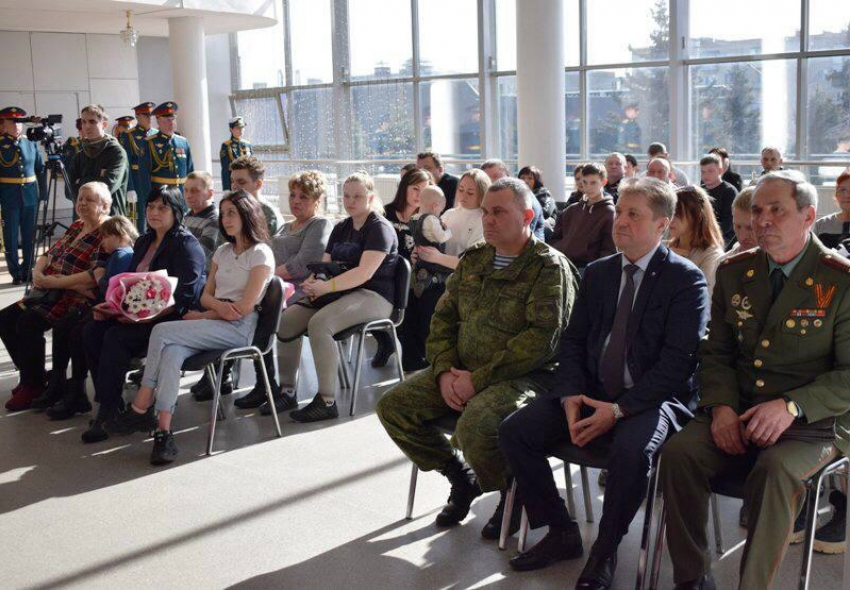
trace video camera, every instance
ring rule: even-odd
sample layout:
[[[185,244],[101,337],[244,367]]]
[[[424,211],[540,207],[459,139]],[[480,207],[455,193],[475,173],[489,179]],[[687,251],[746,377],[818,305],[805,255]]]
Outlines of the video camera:
[[[42,143],[48,155],[55,153],[57,149],[56,143],[61,137],[61,129],[57,130],[55,126],[62,123],[63,116],[60,114],[52,114],[45,117],[32,116],[24,121],[35,126],[26,129],[26,135],[29,140]]]

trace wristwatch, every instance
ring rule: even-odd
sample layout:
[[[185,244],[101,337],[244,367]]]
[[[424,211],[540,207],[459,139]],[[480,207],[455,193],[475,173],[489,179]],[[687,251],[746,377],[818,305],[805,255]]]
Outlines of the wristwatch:
[[[612,406],[612,410],[615,421],[621,420],[620,419],[624,416],[622,411],[617,403],[613,403]]]
[[[799,408],[795,402],[791,400],[786,398],[786,408],[789,413],[796,419],[800,416],[800,412]]]

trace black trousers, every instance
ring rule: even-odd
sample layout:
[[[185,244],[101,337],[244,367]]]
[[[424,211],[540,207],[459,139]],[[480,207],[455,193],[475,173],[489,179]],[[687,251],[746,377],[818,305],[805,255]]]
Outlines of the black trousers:
[[[409,295],[408,306],[405,312],[404,320],[398,330],[399,338],[402,348],[402,364],[405,371],[418,370],[428,366],[425,356],[425,351],[427,339],[430,333],[430,323],[438,301],[445,291],[445,282],[431,285],[422,292],[421,296],[416,297],[411,290]]]
[[[518,492],[527,511],[531,528],[536,528],[547,525],[566,528],[572,520],[558,492],[552,470],[547,460],[550,449],[569,440],[566,416],[559,398],[548,397],[539,399],[508,417],[499,428],[499,444],[518,485]],[[612,430],[591,443],[592,447],[608,453],[609,461],[602,516],[595,548],[605,554],[614,552],[625,535],[645,496],[651,459],[666,439],[671,428],[670,419],[659,409],[653,409],[619,420]]]
[[[130,368],[132,358],[145,357],[151,331],[157,323],[123,324],[112,319],[88,322],[83,329],[83,337],[87,362],[92,374],[95,387],[95,400],[107,409],[119,409],[123,404],[122,392],[127,372]]]
[[[85,352],[83,333],[86,324],[93,321],[91,310],[83,311],[78,310],[58,320],[53,327],[52,354],[53,370],[65,375],[69,364],[72,364],[72,380],[85,380],[88,370],[88,365]]]
[[[15,366],[19,370],[21,385],[36,386],[43,385],[45,378],[45,350],[46,346],[45,333],[52,328],[51,323],[41,315],[34,311],[21,308],[16,302],[0,311],[0,337]]]

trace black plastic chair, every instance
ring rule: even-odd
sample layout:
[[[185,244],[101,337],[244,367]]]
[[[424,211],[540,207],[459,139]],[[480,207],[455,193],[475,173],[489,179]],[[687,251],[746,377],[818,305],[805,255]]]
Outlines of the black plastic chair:
[[[812,556],[817,519],[817,509],[823,484],[826,478],[842,471],[850,490],[850,458],[842,457],[833,461],[804,482],[808,494],[804,508],[806,512],[806,525],[804,541],[803,555],[798,586],[799,590],[806,590],[809,586]],[[732,474],[712,479],[710,483],[713,496],[720,495],[739,499],[743,499],[746,474]],[[662,509],[653,552],[650,580],[650,589],[657,589],[658,585],[666,528],[666,504]],[[844,588],[850,584],[850,555],[845,555]],[[848,525],[846,539],[850,539],[850,527]],[[715,515],[715,528],[720,527]],[[714,511],[716,516],[717,511],[715,505]]]
[[[201,352],[185,360],[181,370],[188,371],[205,370],[214,384],[214,393],[212,404],[208,443],[206,454],[211,456],[218,416],[221,409],[220,400],[223,368],[226,362],[232,360],[252,359],[258,361],[262,371],[263,383],[270,406],[274,408],[274,400],[265,365],[262,361],[262,356],[269,353],[276,354],[275,336],[282,312],[284,292],[282,280],[275,276],[271,280],[258,309],[259,317],[251,346]],[[277,413],[272,412],[278,437],[283,437]]]

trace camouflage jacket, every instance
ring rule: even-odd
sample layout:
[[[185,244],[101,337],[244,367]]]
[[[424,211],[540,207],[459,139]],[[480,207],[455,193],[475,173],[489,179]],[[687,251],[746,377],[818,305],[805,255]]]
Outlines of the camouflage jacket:
[[[533,237],[522,253],[505,269],[494,270],[495,247],[487,244],[479,244],[466,251],[455,271],[447,281],[447,288],[434,313],[426,349],[426,356],[436,378],[453,367],[470,371],[476,393],[495,383],[525,376],[552,361],[556,354],[562,331],[566,325],[576,296],[577,274],[565,256]]]

